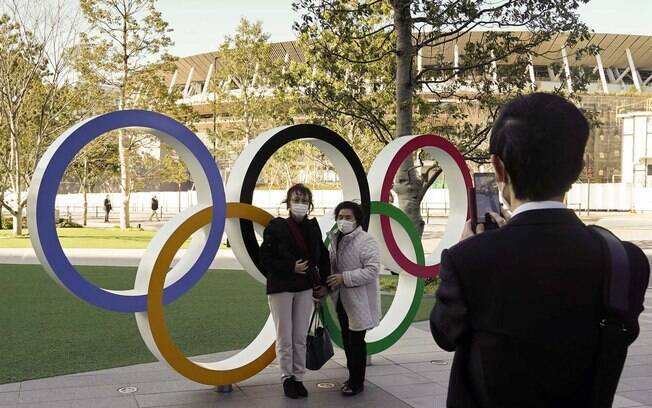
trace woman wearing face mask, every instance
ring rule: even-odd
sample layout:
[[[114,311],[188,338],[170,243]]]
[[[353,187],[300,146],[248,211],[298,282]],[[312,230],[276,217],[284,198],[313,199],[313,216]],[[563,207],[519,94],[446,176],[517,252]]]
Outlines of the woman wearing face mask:
[[[285,202],[289,211],[289,218],[274,218],[265,229],[260,254],[260,268],[266,274],[268,302],[277,333],[276,347],[285,395],[290,398],[307,397],[308,393],[303,383],[306,355],[306,340],[313,308],[313,302],[327,294],[326,278],[330,272],[330,265],[328,251],[323,244],[321,231],[316,219],[308,219],[307,215],[313,207],[311,190],[301,184],[297,184],[288,189]]]
[[[373,237],[362,229],[363,210],[356,202],[344,201],[337,206],[334,212],[338,231],[329,233],[331,244],[330,250],[331,274],[326,281],[332,290],[339,289],[332,294],[337,307],[338,318],[340,323],[349,374],[349,378],[342,386],[341,391],[346,396],[355,395],[363,391],[365,375],[367,351],[365,339],[366,331],[378,325],[380,318],[380,288],[379,281],[380,259],[377,243]]]

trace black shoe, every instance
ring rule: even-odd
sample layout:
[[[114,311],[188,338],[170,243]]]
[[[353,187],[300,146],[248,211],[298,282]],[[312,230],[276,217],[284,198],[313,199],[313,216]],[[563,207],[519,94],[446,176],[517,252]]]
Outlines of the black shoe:
[[[359,387],[351,387],[350,384],[346,384],[348,385],[342,387],[342,394],[345,396],[352,396],[356,395],[360,393],[364,390],[364,386],[362,385]]]
[[[286,378],[283,382],[283,387],[285,396],[292,399],[296,399],[299,397],[295,383],[294,377],[288,377],[290,378]]]
[[[306,397],[308,396],[308,392],[302,382],[298,381],[295,380],[294,382],[298,396],[301,397]]]
[[[349,387],[350,380],[347,380],[343,382],[341,386],[341,390],[342,390],[346,387]]]

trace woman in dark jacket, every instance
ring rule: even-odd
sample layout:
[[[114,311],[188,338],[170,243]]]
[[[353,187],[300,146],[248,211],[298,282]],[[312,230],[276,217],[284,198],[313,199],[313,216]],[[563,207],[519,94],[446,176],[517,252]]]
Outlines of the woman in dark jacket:
[[[290,398],[307,397],[308,393],[303,384],[303,377],[305,373],[306,341],[314,300],[321,298],[327,294],[326,278],[330,272],[329,252],[323,244],[321,231],[316,219],[308,219],[307,215],[313,207],[311,190],[301,184],[296,184],[288,190],[285,202],[290,214],[288,218],[276,218],[271,221],[264,231],[260,255],[260,266],[267,278],[267,291],[269,306],[277,332],[276,350],[279,361],[285,395]]]

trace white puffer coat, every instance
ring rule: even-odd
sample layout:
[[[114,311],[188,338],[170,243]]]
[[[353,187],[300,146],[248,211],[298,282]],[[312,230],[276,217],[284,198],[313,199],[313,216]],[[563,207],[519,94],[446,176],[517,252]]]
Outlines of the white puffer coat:
[[[349,234],[343,236],[338,249],[337,240],[339,235],[337,231],[328,234],[331,242],[330,251],[331,274],[341,273],[343,277],[343,285],[331,295],[335,303],[341,297],[342,304],[348,316],[350,330],[357,331],[368,330],[378,325],[381,316],[380,303],[380,286],[379,282],[380,258],[377,241],[359,226]]]

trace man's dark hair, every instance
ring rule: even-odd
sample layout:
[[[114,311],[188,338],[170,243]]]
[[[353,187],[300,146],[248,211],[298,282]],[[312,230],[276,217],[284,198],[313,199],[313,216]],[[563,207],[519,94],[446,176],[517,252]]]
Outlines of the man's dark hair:
[[[302,183],[298,183],[290,187],[287,192],[286,199],[282,202],[286,204],[286,208],[290,209],[290,203],[291,197],[294,193],[300,196],[307,196],[309,203],[309,211],[312,211],[314,209],[311,190]]]
[[[334,216],[336,220],[339,213],[342,209],[351,209],[358,225],[362,225],[364,218],[364,211],[360,205],[352,201],[343,201],[337,205],[334,211]]]
[[[490,141],[490,153],[498,156],[504,163],[517,199],[525,200],[540,201],[563,195],[568,191],[577,179],[583,167],[583,157],[589,134],[588,121],[576,106],[561,96],[543,93],[534,93],[512,99],[503,107],[492,129]]]

